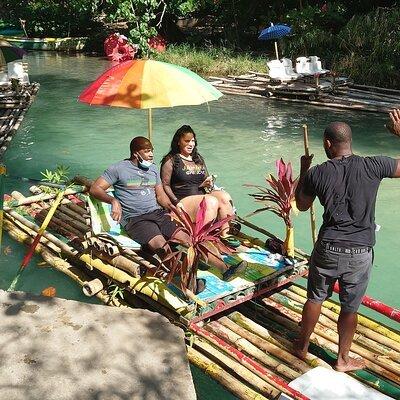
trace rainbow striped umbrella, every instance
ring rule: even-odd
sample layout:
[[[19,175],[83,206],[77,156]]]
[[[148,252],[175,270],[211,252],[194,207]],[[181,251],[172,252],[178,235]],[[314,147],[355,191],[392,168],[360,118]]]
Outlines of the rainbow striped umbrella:
[[[197,105],[216,100],[223,94],[208,82],[193,72],[183,67],[177,65],[151,60],[131,60],[119,64],[111,68],[104,73],[80,94],[79,101],[93,105],[100,105],[144,109],[149,109],[148,124],[149,139],[151,138],[152,124],[151,110],[155,108],[170,107],[186,105]]]

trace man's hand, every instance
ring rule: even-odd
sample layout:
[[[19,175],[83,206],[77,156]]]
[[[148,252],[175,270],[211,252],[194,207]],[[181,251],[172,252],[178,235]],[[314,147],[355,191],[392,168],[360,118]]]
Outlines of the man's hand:
[[[400,137],[400,109],[395,109],[390,112],[389,113],[390,121],[385,125],[388,130],[393,134],[399,137]]]
[[[213,180],[212,176],[208,176],[199,186],[201,188],[209,188],[213,186]]]
[[[312,154],[308,156],[305,155],[301,156],[300,162],[301,172],[301,173],[305,173],[310,168],[314,154]]]
[[[122,210],[120,202],[116,199],[114,198],[111,203],[112,207],[111,211],[111,215],[112,219],[119,223],[120,223],[122,215]]]

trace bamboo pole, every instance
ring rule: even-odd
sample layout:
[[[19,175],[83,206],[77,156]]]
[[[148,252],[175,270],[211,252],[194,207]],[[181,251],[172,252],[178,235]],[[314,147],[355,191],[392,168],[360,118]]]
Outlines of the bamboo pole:
[[[261,338],[288,352],[293,349],[293,342],[282,337],[276,338],[276,335],[270,333],[268,329],[260,325],[236,311],[227,316],[234,322],[250,332],[255,334]],[[315,356],[308,352],[304,361],[311,367],[322,366],[329,369],[332,369],[330,365],[324,361]]]
[[[400,398],[400,391],[399,386],[392,382],[390,382],[375,374],[366,370],[360,370],[351,372],[350,374],[364,383],[394,398]],[[289,340],[293,341],[296,335],[295,330],[288,328],[284,325],[277,323],[271,319],[263,317],[262,319],[259,313],[253,317],[265,327],[274,331],[278,337],[283,337],[282,336]],[[324,338],[318,338],[317,340],[311,341],[313,347],[314,347],[313,351],[322,356],[326,356],[333,360],[336,353],[335,345],[328,341],[324,340]],[[265,308],[258,308],[262,313]]]
[[[64,243],[61,249],[71,256],[75,256],[88,265],[89,269],[95,268],[112,279],[122,284],[128,284],[131,290],[135,291],[139,291],[173,309],[180,314],[184,315],[190,311],[187,303],[180,299],[170,291],[170,289],[159,279],[151,277],[138,278],[130,275],[125,272],[120,270],[114,266],[108,264],[97,258],[93,259],[89,254],[79,254]],[[43,234],[44,239],[49,237],[53,240],[60,241],[52,235],[47,232]]]
[[[68,238],[70,237],[73,238],[75,237],[82,238],[84,237],[84,233],[77,229],[76,229],[64,221],[63,221],[58,218],[53,216],[53,217],[49,224],[49,227],[57,232],[58,231],[62,234]],[[42,212],[40,212],[35,215],[34,219],[40,223],[44,221],[46,214]]]
[[[367,368],[399,384],[400,384],[400,366],[388,358],[377,355],[370,351],[352,342],[351,349],[352,354],[358,354],[364,358]],[[287,326],[293,328],[294,326],[296,331],[300,330],[298,325],[301,320],[300,316],[294,312],[269,299],[265,299],[261,300],[267,305],[277,310],[286,317],[279,320],[286,324],[289,320],[290,322]],[[321,338],[334,344],[335,352],[337,355],[338,345],[338,336],[336,332],[324,327],[317,323],[313,333],[318,342]],[[266,310],[268,317],[274,320],[276,317],[275,313]]]
[[[60,211],[64,214],[78,221],[82,224],[86,226],[88,226],[88,222],[86,217],[85,219],[82,215],[82,214],[76,212],[71,208],[66,205],[61,204],[59,207],[59,211]]]
[[[362,335],[356,331],[354,337],[353,341],[358,344],[366,348],[391,359],[398,362],[400,359],[400,354],[397,352],[392,350],[381,344]],[[275,293],[269,297],[275,302],[295,312],[301,316],[303,308],[303,304],[295,301],[279,293]],[[336,323],[327,317],[321,312],[321,314],[318,321],[321,326],[328,328],[333,332],[335,332],[337,327]]]
[[[400,344],[392,339],[385,336],[363,325],[359,324],[357,326],[357,330],[364,335],[375,341],[393,349],[396,350],[397,354],[400,354]],[[306,298],[286,289],[285,289],[280,292],[289,298],[300,303],[304,305],[306,301]],[[321,308],[321,313],[336,323],[338,322],[338,314],[324,306],[324,303]]]
[[[249,354],[251,357],[256,359],[267,367],[272,369],[275,372],[285,377],[286,379],[291,380],[296,379],[301,374],[285,364],[280,360],[261,350],[255,346],[249,341],[217,321],[213,321],[204,326],[205,329],[225,341],[231,344],[240,351]]]
[[[268,400],[268,399],[248,387],[225,371],[217,364],[196,350],[187,346],[188,358],[190,362],[222,385],[237,397],[244,400]]]
[[[85,281],[90,280],[89,276],[79,268],[70,264],[69,262],[55,255],[41,243],[36,247],[35,251],[42,256],[45,261],[51,266],[60,272],[64,273],[66,275],[82,286]],[[4,222],[4,227],[10,237],[19,242],[28,245],[32,243],[33,239],[30,235],[20,229],[9,220],[7,218]],[[110,304],[110,296],[105,293],[105,291],[102,291],[94,295],[106,304]],[[113,305],[120,307],[127,307],[127,305],[116,299]]]
[[[363,325],[399,343],[400,343],[400,334],[386,327],[381,324],[366,317],[359,314],[358,319],[358,323]],[[333,311],[338,314],[340,313],[340,306],[331,300],[326,300],[323,304],[325,307]],[[287,289],[302,296],[306,298],[306,291],[302,288],[296,285],[292,285]]]
[[[18,207],[24,205],[28,205],[32,203],[36,203],[42,201],[53,199],[58,195],[56,194],[41,194],[39,195],[31,196],[15,202],[10,202],[10,205],[9,205],[3,208],[8,211],[11,207]],[[65,196],[78,193],[82,193],[83,190],[84,192],[84,188],[80,187],[82,188],[73,189],[71,188],[66,190],[64,194]]]
[[[369,308],[374,310],[385,316],[397,322],[400,322],[400,310],[393,307],[389,306],[382,302],[378,300],[371,298],[370,296],[364,295],[362,299],[362,304]],[[339,284],[336,282],[333,289],[336,293],[340,292]]]
[[[285,390],[290,391],[293,398],[299,400],[304,400],[309,399],[297,391],[289,387],[282,379],[275,375],[270,373],[267,369],[255,361],[224,341],[220,338],[212,333],[202,328],[196,324],[191,324],[190,329],[197,334],[203,337],[219,348],[226,352],[259,376],[265,380],[269,378],[271,382],[275,382],[276,385],[281,384],[282,388],[285,388]]]
[[[199,338],[200,337],[195,337],[194,342],[195,347],[213,358],[217,360],[226,367],[231,370],[248,384],[255,388],[262,394],[270,398],[276,398],[280,393],[280,391],[262,379],[257,375],[238,362],[232,358],[228,356],[212,345],[206,341]]]
[[[314,203],[312,203],[310,209],[310,223],[311,225],[312,239],[313,244],[314,246],[317,240],[316,223],[314,204]],[[309,158],[309,147],[308,132],[308,128],[307,124],[303,124],[303,136],[304,144],[305,156]]]
[[[268,341],[261,338],[255,334],[254,334],[237,324],[232,320],[227,317],[223,317],[218,320],[218,322],[239,336],[245,339],[254,345],[258,348],[285,362],[291,368],[301,373],[305,373],[311,369],[309,365],[281,347],[275,345]]]

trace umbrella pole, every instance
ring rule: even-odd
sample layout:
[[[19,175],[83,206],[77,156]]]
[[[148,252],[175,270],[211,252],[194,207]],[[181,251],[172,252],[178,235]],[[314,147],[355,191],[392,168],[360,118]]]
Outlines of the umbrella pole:
[[[148,110],[148,138],[151,142],[152,138],[152,110],[150,107]]]
[[[276,55],[277,60],[279,60],[278,45],[276,41],[274,42]]]

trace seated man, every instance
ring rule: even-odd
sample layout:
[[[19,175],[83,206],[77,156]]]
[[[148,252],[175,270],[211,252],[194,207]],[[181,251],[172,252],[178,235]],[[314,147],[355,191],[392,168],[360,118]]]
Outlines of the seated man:
[[[130,158],[123,160],[111,165],[91,186],[90,194],[101,201],[111,204],[112,208],[111,215],[113,219],[120,223],[130,237],[137,242],[162,258],[168,250],[167,240],[172,236],[178,226],[172,221],[167,212],[172,206],[169,197],[165,194],[157,167],[153,163],[153,147],[150,141],[143,137],[135,137],[130,144]],[[227,267],[222,260],[217,257],[209,257],[209,261],[224,273],[224,278],[228,278],[237,270],[237,266]],[[177,239],[185,241],[188,237],[182,232],[178,232]],[[106,191],[110,186],[114,187],[115,197],[109,195]]]
[[[147,246],[150,251],[161,256],[165,254],[166,240],[171,237],[177,227],[168,215],[166,209],[170,209],[171,203],[162,186],[157,168],[153,163],[153,148],[151,142],[143,137],[136,137],[131,141],[130,148],[131,154],[130,158],[118,162],[110,166],[91,186],[90,194],[101,201],[111,204],[112,208],[111,217],[120,223],[130,237],[143,246]],[[109,195],[106,191],[110,186],[114,186],[115,197]]]

